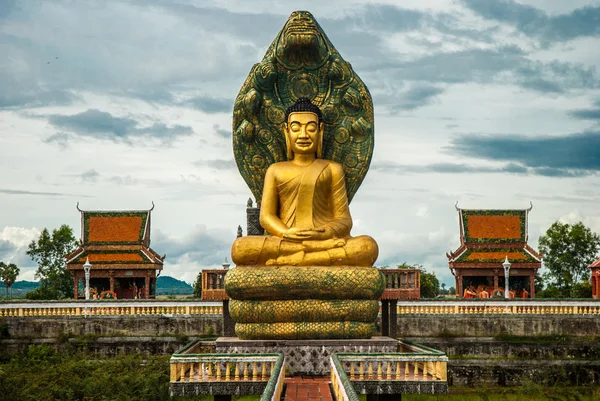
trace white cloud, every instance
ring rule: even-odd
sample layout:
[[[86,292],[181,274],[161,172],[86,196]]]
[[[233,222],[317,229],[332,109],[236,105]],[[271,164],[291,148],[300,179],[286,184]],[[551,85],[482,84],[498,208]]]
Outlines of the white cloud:
[[[13,227],[5,226],[0,234],[0,240],[9,241],[17,247],[24,247],[28,246],[31,241],[37,240],[40,234],[40,230],[34,227],[29,229],[21,227]]]

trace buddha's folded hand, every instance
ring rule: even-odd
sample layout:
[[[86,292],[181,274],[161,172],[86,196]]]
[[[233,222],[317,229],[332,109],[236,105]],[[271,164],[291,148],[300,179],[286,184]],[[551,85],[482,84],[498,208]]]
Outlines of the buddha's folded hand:
[[[326,234],[326,230],[323,228],[318,229],[316,228],[311,228],[291,227],[287,232],[283,234],[283,238],[287,240],[301,242],[307,240],[314,240],[325,239],[323,234]]]

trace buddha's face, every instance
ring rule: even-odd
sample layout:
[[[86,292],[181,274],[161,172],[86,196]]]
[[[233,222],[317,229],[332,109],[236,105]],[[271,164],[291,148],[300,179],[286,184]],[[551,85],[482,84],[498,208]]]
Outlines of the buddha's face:
[[[317,153],[318,148],[323,130],[323,123],[319,123],[318,117],[315,113],[309,112],[295,112],[290,114],[285,129],[285,133],[288,137],[289,141],[289,146],[294,154],[306,154]]]

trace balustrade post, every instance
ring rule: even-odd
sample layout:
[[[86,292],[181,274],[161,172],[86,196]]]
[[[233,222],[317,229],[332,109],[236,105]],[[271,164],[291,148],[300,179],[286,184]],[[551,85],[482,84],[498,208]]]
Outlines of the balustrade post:
[[[180,381],[183,382],[185,381],[185,375],[187,366],[187,362],[186,364],[185,362],[180,364]]]
[[[176,382],[177,380],[177,363],[171,363],[170,366],[170,381],[172,382]]]

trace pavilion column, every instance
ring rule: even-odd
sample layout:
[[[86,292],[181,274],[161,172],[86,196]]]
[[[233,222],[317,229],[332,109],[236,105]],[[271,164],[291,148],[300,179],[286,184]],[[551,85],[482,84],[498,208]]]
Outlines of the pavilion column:
[[[145,294],[144,298],[147,299],[149,299],[150,291],[150,278],[149,273],[147,273],[145,279],[145,291],[144,289]]]
[[[113,270],[109,270],[110,289],[111,292],[114,292],[114,272]]]
[[[458,274],[457,273],[456,280],[456,285],[457,293],[457,297],[463,297],[463,284],[462,275]]]
[[[494,278],[494,292],[498,289],[499,279],[498,275],[499,274],[495,273]]]
[[[597,271],[593,273],[596,273],[595,284],[595,298],[600,298],[600,276],[598,273],[598,269]]]
[[[381,319],[381,330],[382,328],[381,335],[384,336],[389,336],[390,333],[389,328],[390,319],[389,316],[389,309],[390,311],[389,304],[390,304],[389,300],[382,300],[381,303],[382,310]]]
[[[533,272],[530,276],[530,298],[535,298],[535,279],[534,274]]]
[[[79,276],[77,272],[75,271],[73,272],[74,278],[74,299],[78,299],[78,292]]]
[[[398,300],[394,299],[389,301],[389,336],[395,339],[397,339],[398,336],[397,331],[397,301]]]

